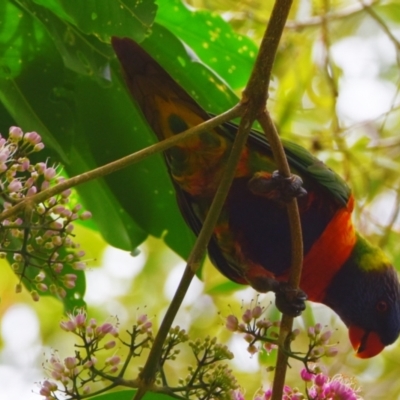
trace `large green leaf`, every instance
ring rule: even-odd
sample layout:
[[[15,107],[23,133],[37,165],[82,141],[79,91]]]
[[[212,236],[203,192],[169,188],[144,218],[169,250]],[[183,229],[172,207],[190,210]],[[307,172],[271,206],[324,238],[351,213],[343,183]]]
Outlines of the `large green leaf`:
[[[112,35],[132,35],[136,41],[142,41],[152,25],[157,9],[154,0],[139,1],[135,0],[116,1],[100,0],[35,0],[36,3],[50,10],[62,20],[66,20],[77,27],[79,31],[99,37],[104,41],[108,41]]]
[[[144,148],[156,141],[154,136],[128,94],[117,63],[109,45],[103,42],[112,34],[129,36],[137,40],[144,37],[154,17],[155,4],[150,1],[131,12],[131,19],[143,22],[140,27],[125,20],[129,6],[118,13],[113,2],[96,2],[96,6],[60,0],[45,1],[17,0],[6,2],[0,39],[4,79],[0,84],[0,98],[3,108],[23,130],[36,130],[42,135],[47,146],[46,156],[62,162],[68,175],[73,176],[105,164]],[[95,224],[109,244],[132,252],[149,234],[163,238],[171,248],[183,257],[187,257],[195,237],[183,220],[176,203],[174,191],[161,156],[153,157],[98,181],[85,184],[77,188],[85,207],[92,211]],[[237,103],[237,97],[225,83],[196,57],[194,53],[205,51],[197,45],[195,30],[211,17],[227,39],[232,28],[209,13],[195,13],[190,46],[185,44],[164,26],[154,23],[149,37],[142,44],[204,108],[214,113],[222,112]],[[225,45],[227,53],[238,53],[234,48],[240,40],[236,35],[231,43],[228,39]],[[108,13],[109,20],[124,21],[124,30],[119,25],[113,30],[106,23]],[[221,44],[210,41],[211,55],[221,51]],[[188,18],[187,9],[181,4],[176,18]],[[228,67],[225,54],[214,66],[223,69]],[[164,9],[164,25],[174,25],[173,19],[167,24]],[[252,55],[248,51],[246,61],[247,66]],[[2,124],[1,129],[6,130],[7,126]]]
[[[16,0],[22,9],[34,17],[48,33],[58,52],[61,57],[63,62],[66,67],[80,74],[89,75],[97,78],[101,80],[107,79],[107,69],[109,58],[113,56],[109,46],[93,36],[85,34],[74,25],[69,17],[57,9],[58,13],[52,13],[56,9],[57,1],[44,2],[48,8],[36,4],[31,0]]]
[[[193,11],[180,0],[162,0],[159,5],[159,11],[155,20],[176,35],[192,49],[200,59],[226,80],[232,88],[237,89],[243,88],[250,76],[254,62],[258,49],[254,42],[247,37],[236,33],[229,24],[224,21],[220,15],[214,12],[204,11]]]

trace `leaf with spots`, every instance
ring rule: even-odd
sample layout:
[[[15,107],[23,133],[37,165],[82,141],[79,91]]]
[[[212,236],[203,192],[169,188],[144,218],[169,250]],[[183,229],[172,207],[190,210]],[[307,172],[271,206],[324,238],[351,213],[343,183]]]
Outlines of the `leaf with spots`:
[[[159,5],[159,10],[155,21],[167,28],[193,49],[199,58],[221,76],[223,76],[227,83],[234,89],[240,89],[244,87],[251,73],[257,51],[257,45],[249,38],[234,32],[231,25],[224,21],[220,15],[214,12],[204,11],[192,11],[179,0],[163,0]]]

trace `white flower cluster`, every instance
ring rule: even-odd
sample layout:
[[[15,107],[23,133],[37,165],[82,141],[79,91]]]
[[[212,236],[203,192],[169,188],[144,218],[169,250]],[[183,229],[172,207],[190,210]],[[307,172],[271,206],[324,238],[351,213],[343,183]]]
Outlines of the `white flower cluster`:
[[[29,289],[34,300],[39,300],[39,292],[50,292],[62,298],[66,296],[66,289],[71,289],[75,287],[77,276],[72,270],[85,270],[86,263],[81,258],[86,254],[78,249],[79,245],[72,240],[73,222],[79,218],[86,219],[91,217],[90,212],[81,212],[82,206],[78,204],[71,208],[67,207],[72,193],[70,188],[60,194],[49,198],[41,203],[32,203],[21,212],[0,221],[0,258],[7,258],[20,280],[16,288],[17,292],[22,291],[22,283]],[[55,166],[49,166],[44,161],[33,165],[28,156],[45,148],[40,136],[35,132],[24,133],[19,127],[10,127],[8,140],[0,136],[0,212],[10,209],[21,201],[34,195],[62,181],[66,178],[57,175],[57,170]]]

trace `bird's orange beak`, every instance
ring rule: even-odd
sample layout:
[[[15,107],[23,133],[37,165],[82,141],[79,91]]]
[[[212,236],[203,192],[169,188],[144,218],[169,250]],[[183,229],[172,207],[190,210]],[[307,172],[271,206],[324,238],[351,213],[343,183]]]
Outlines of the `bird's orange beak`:
[[[350,341],[353,347],[356,351],[356,356],[363,359],[373,357],[381,352],[385,347],[381,341],[378,335],[374,332],[369,332],[362,329],[356,326],[349,326],[349,335]]]

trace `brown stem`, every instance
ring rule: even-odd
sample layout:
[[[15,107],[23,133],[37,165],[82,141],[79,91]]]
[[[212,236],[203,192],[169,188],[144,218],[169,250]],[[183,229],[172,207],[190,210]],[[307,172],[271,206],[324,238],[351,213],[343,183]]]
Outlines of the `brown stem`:
[[[276,0],[268,26],[261,45],[259,58],[263,61],[255,67],[253,73],[259,85],[265,80],[265,90],[268,91],[271,72],[274,59],[287,18],[292,4],[292,0]],[[289,278],[289,283],[292,287],[297,288],[300,281],[303,258],[303,249],[301,225],[299,213],[297,205],[297,200],[294,199],[288,203],[287,208],[291,232],[292,263]],[[275,372],[272,393],[272,400],[278,400],[282,399],[283,389],[285,381],[288,357],[282,350],[286,345],[293,323],[293,318],[283,315],[280,329],[278,357]],[[280,172],[283,176],[290,177],[290,169],[278,134],[269,114],[265,111],[259,117],[259,121],[270,143],[274,158]]]
[[[304,21],[299,22],[297,21],[291,21],[286,24],[285,28],[298,31],[307,28],[318,26],[322,24],[326,18],[329,22],[338,21],[342,21],[346,19],[355,15],[363,12],[365,7],[370,7],[382,1],[380,0],[370,0],[368,1],[356,3],[335,12],[331,12],[324,16],[315,16],[311,17]]]

